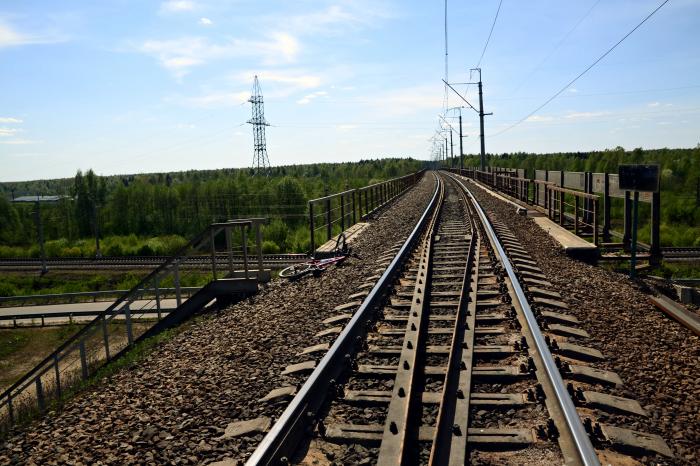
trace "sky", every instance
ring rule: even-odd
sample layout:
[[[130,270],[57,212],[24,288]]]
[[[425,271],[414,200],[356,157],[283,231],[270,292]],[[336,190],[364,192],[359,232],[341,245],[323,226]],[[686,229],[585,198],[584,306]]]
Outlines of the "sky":
[[[453,91],[445,92],[445,19],[443,2],[418,0],[227,0],[107,0],[19,1],[1,0],[0,5],[0,182],[73,176],[78,169],[92,169],[102,175],[250,166],[253,160],[250,96],[253,78],[257,74],[264,95],[268,154],[272,165],[346,161],[393,156],[429,159],[443,109],[466,105]],[[514,152],[589,151],[622,146],[626,148],[695,147],[700,141],[700,0],[671,0],[597,65],[546,106],[511,129],[597,59],[659,5],[662,0],[503,1],[494,25],[499,0],[448,1],[448,81],[478,109],[477,85],[459,85],[479,77],[469,69],[481,66],[486,116],[486,150],[493,153]],[[467,107],[462,111],[465,154],[479,152],[479,122],[477,112]],[[459,108],[446,112],[456,132]]]

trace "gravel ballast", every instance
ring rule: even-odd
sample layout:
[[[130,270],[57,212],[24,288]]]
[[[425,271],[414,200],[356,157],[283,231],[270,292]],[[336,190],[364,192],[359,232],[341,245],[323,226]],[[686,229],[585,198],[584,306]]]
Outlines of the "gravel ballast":
[[[563,251],[560,245],[530,219],[516,214],[515,207],[492,196],[472,183],[466,184],[489,215],[505,223],[518,238],[569,306],[571,312],[582,322],[580,327],[592,334],[585,344],[600,350],[606,357],[606,361],[598,367],[618,372],[625,384],[617,394],[638,400],[649,414],[649,418],[635,426],[622,426],[661,435],[677,456],[666,464],[696,465],[700,462],[700,369],[700,339],[688,329],[668,318],[651,304],[644,285],[631,280],[627,276],[571,259]],[[652,462],[651,458],[642,458],[643,463]]]
[[[295,355],[303,348],[318,342],[313,335],[327,328],[321,320],[339,313],[332,308],[347,302],[366,278],[374,274],[377,257],[408,235],[425,208],[434,190],[433,174],[427,174],[415,187],[378,214],[353,245],[357,257],[349,257],[342,266],[330,268],[317,277],[308,276],[293,282],[275,279],[254,296],[215,314],[202,315],[188,324],[172,339],[161,344],[138,365],[120,371],[69,401],[59,413],[51,413],[0,443],[0,464],[204,464],[225,460],[231,464],[246,460],[262,438],[262,434],[223,439],[227,425],[236,421],[279,416],[286,403],[268,404],[257,401],[271,390],[295,382],[300,384],[304,380],[279,375],[287,365],[305,360]]]

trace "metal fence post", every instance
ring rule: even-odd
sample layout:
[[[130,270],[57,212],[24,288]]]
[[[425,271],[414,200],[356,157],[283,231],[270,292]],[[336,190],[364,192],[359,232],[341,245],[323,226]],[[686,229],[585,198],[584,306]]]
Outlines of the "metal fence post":
[[[310,236],[310,246],[312,256],[315,250],[315,240],[314,233],[315,227],[314,223],[313,204],[312,202],[309,202],[309,214]]]
[[[339,197],[340,203],[340,212],[341,228],[341,232],[345,231],[345,194],[341,193]]]
[[[212,271],[214,280],[217,280],[217,267],[215,239],[215,232],[214,228],[211,228],[210,233],[211,251]]]
[[[161,315],[161,306],[160,297],[159,282],[158,277],[154,277],[154,285],[155,297],[158,320],[160,320],[162,316]]]
[[[604,174],[603,213],[603,241],[610,241],[611,213],[611,202],[609,180],[609,175],[606,171]]]
[[[351,196],[352,202],[352,220],[353,224],[357,223],[356,204],[356,195],[357,191],[356,189],[352,191],[352,198]]]
[[[331,201],[329,197],[325,202],[326,212],[326,219],[327,237],[327,241],[330,241],[332,237],[332,226],[331,221],[332,217],[331,208]]]
[[[173,264],[174,284],[176,296],[176,303],[177,307],[180,307],[182,301],[181,300],[180,278],[179,271],[179,260],[175,260]]]
[[[653,262],[657,263],[661,255],[660,238],[660,225],[661,221],[660,210],[660,192],[652,192],[651,215],[650,249],[650,254]]]
[[[624,204],[624,216],[623,239],[623,243],[625,248],[629,248],[631,239],[632,221],[632,204],[630,196],[630,191],[625,191]]]
[[[83,380],[87,380],[88,376],[87,358],[86,354],[85,341],[81,340],[79,344],[79,348],[81,367],[81,373]]]
[[[59,364],[59,360],[57,355],[54,355],[54,367],[56,383],[56,395],[59,400],[62,394],[60,376]]]
[[[231,231],[231,227],[229,226],[224,227],[224,232],[226,247],[227,258],[229,275],[232,276],[235,271],[232,242]]]
[[[564,203],[565,197],[563,192],[562,191],[558,191],[559,199],[559,221],[560,225],[564,226],[565,217],[564,216]]]
[[[260,223],[255,223],[256,246],[256,250],[258,266],[258,278],[262,280],[263,269],[264,269],[263,265],[262,242],[262,234],[261,227]]]
[[[130,304],[126,303],[128,304],[125,307],[125,317],[126,327],[129,347],[133,345],[133,335],[132,322],[131,317]]]
[[[42,384],[40,375],[39,377],[38,375],[35,380],[36,389],[37,395],[37,403],[40,411],[43,412],[45,409],[45,402]]]
[[[247,225],[242,225],[242,249],[244,265],[244,274],[245,280],[249,278],[248,254],[247,245]]]
[[[107,325],[105,315],[102,315],[101,322],[103,337],[105,348],[105,353],[106,361],[110,361],[109,340]],[[160,307],[159,306],[159,310],[160,312]]]
[[[598,223],[598,200],[597,198],[593,200],[593,224],[594,235],[593,237],[595,246],[596,244],[597,246],[599,242]]]
[[[579,197],[578,195],[574,195],[574,231],[575,235],[578,235],[579,229],[579,216],[578,218],[579,210]]]

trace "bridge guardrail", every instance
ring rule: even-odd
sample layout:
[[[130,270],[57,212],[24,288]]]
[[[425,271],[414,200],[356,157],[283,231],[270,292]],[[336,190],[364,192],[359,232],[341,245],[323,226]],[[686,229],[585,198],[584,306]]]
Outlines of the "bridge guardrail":
[[[342,231],[356,223],[358,218],[363,219],[395,198],[417,183],[422,176],[425,170],[422,170],[402,177],[392,179],[357,189],[351,189],[308,201],[309,209],[309,221],[311,250],[312,254],[316,249],[316,235],[322,236],[325,230],[326,242],[333,237],[333,225],[338,225]]]

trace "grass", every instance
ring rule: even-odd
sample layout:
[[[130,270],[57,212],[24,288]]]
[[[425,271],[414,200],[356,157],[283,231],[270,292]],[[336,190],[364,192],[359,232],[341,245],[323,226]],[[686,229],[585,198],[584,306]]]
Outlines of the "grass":
[[[0,296],[21,296],[37,294],[57,294],[77,292],[85,292],[107,290],[128,290],[137,284],[149,271],[101,271],[97,273],[89,271],[73,271],[67,272],[61,271],[51,272],[43,276],[34,273],[20,272],[13,273],[9,272],[0,274]],[[211,278],[211,273],[192,270],[182,271],[181,278],[181,286],[185,287],[205,285]],[[172,277],[162,281],[161,286],[166,287],[172,286]]]
[[[4,389],[20,377],[36,363],[43,359],[48,353],[62,342],[73,332],[77,330],[77,326],[67,326],[56,329],[37,328],[8,330],[6,334],[0,333],[0,348],[10,348],[11,354],[0,359],[0,364],[4,364],[15,357],[27,361],[33,356],[38,359],[31,364],[27,364],[18,371],[13,380],[2,382]],[[158,345],[172,338],[190,324],[186,324],[164,331],[159,334],[136,343],[130,350],[121,357],[108,363],[100,368],[84,381],[76,374],[73,384],[67,384],[60,397],[49,402],[47,411],[59,411],[65,403],[76,395],[99,384],[103,380],[107,379],[121,370],[135,367],[149,356]],[[17,425],[26,425],[40,414],[34,402],[25,404],[16,408]],[[31,345],[33,340],[41,343],[43,351]],[[0,425],[0,438],[9,432]],[[25,342],[20,344],[14,344],[19,339]],[[199,320],[196,316],[191,322]],[[51,346],[55,342],[56,346]]]
[[[37,328],[0,328],[0,372],[0,391],[8,387],[17,380],[25,373],[41,361],[69,337],[78,331],[81,326],[76,324],[62,326]]]

